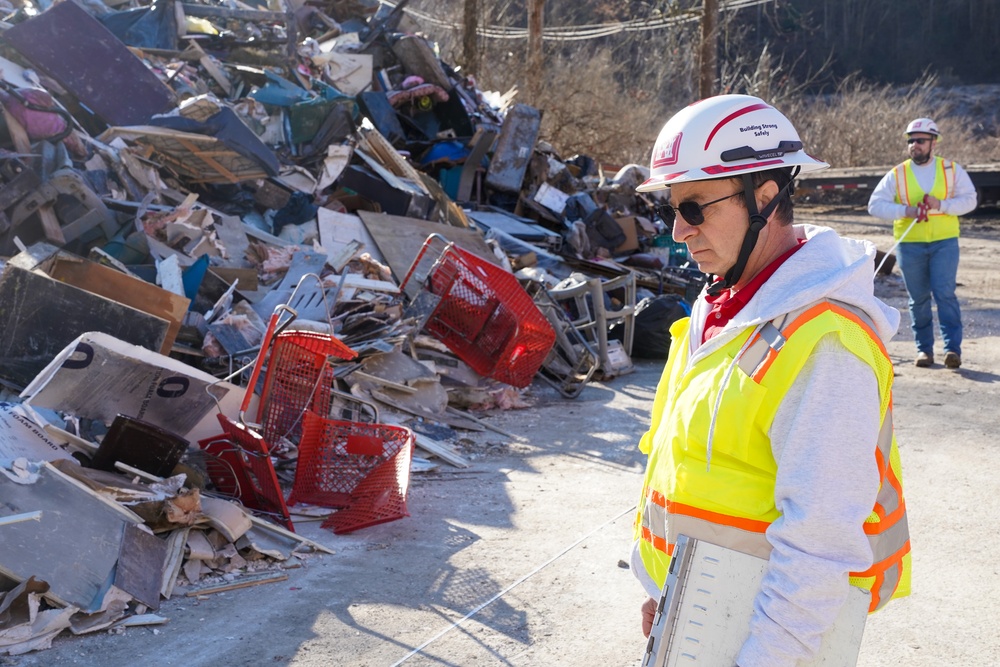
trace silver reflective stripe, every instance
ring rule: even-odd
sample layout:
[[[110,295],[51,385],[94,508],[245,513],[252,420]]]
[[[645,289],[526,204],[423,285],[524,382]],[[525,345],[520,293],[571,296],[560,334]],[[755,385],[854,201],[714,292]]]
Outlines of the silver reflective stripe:
[[[752,532],[685,515],[671,514],[668,522],[669,536],[669,543],[675,543],[678,535],[681,534],[766,559],[769,558],[772,547],[763,533]]]
[[[643,514],[642,523],[642,527],[647,528],[650,532],[652,536],[661,538],[667,540],[667,513],[665,508],[653,503],[651,499],[647,498]]]
[[[896,554],[905,544],[909,537],[908,526],[905,514],[883,532],[869,536],[869,541],[873,551],[874,563],[882,562]]]
[[[883,607],[891,598],[895,592],[900,580],[902,568],[900,563],[896,563],[891,567],[886,569],[882,583],[878,590],[879,600],[876,609]]]
[[[747,376],[752,377],[757,370],[766,362],[771,351],[778,352],[782,349],[787,339],[782,333],[787,326],[815,304],[792,311],[770,321],[760,327],[758,338],[740,354],[737,364]]]
[[[893,431],[892,413],[890,408],[887,412],[880,430],[878,441],[878,448],[887,471],[891,466],[891,458]],[[877,503],[884,508],[886,514],[891,514],[899,508],[901,501],[897,490],[886,477],[883,480],[876,499]]]
[[[772,350],[777,353],[784,345],[786,339],[772,322],[768,322],[761,326],[755,341],[743,351],[738,360],[738,366],[748,376],[752,377],[755,373],[767,359]]]

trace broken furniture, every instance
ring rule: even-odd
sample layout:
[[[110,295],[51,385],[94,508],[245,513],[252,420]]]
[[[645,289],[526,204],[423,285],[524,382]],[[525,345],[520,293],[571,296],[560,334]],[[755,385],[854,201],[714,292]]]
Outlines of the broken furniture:
[[[435,234],[427,238],[400,287],[404,290],[424,256],[435,243],[445,245],[423,282],[423,289],[410,305],[410,309],[426,331],[441,341],[479,374],[518,387],[528,386],[555,342],[555,331],[511,273],[460,248],[442,236]]]
[[[34,147],[41,152],[40,158],[28,159],[27,154],[34,150],[19,124],[5,110],[4,115],[15,147],[22,156],[3,159],[0,164],[0,231],[3,235],[0,244],[0,253],[7,255],[18,252],[13,240],[16,235],[23,243],[29,244],[45,239],[61,246],[74,242],[81,242],[101,237],[109,241],[118,231],[120,226],[115,216],[94,191],[82,173],[70,167],[63,166],[58,156],[58,149],[46,141],[39,141]]]
[[[555,344],[539,370],[538,376],[555,388],[566,398],[576,398],[593,376],[600,366],[600,360],[583,334],[572,322],[564,309],[541,283],[532,281],[528,286],[528,290],[539,309],[549,321],[556,335]]]
[[[611,279],[587,278],[549,290],[549,296],[561,303],[569,315],[571,325],[598,351],[602,378],[608,379],[631,372],[633,368],[630,358],[634,327],[636,289],[634,273],[626,273]],[[623,341],[609,340],[607,331],[611,325],[620,322],[624,328]],[[619,307],[609,307],[606,302],[610,302],[612,291],[619,295]]]
[[[120,413],[115,419],[90,462],[89,467],[110,472],[116,472],[115,464],[120,462],[158,477],[169,477],[188,448],[187,440],[156,425]]]
[[[605,372],[618,370],[617,374],[624,374],[632,370],[630,359],[635,327],[636,287],[635,274],[628,272],[618,277],[605,280],[599,280],[592,283],[596,327],[600,334],[598,341],[598,349]],[[624,328],[622,346],[625,360],[628,360],[627,371],[622,359],[617,358],[607,337],[608,328],[617,323],[621,323]],[[616,300],[619,305],[615,307]]]

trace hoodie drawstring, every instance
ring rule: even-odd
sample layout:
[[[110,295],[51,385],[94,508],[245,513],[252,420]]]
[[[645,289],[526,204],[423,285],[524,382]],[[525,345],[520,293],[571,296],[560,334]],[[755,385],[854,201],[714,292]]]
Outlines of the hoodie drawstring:
[[[760,332],[767,323],[765,322],[756,326],[746,341],[732,360],[725,373],[715,400],[713,411],[710,421],[707,440],[707,450],[706,471],[710,471],[714,433],[716,423],[721,404],[722,395],[727,387],[733,371],[738,364],[739,360],[747,349],[755,340]]]

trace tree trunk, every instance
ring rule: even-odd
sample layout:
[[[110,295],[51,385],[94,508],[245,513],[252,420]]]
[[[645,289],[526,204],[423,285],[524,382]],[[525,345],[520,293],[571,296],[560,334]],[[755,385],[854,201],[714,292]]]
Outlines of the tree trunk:
[[[715,86],[717,67],[717,50],[719,10],[719,0],[704,0],[701,28],[699,95],[702,99],[712,96],[715,92]]]

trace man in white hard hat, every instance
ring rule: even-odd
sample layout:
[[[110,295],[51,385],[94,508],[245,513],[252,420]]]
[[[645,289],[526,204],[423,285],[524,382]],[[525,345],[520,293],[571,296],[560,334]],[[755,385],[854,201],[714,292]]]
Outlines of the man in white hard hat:
[[[909,297],[908,305],[917,351],[915,366],[928,368],[934,364],[934,336],[931,296],[936,304],[946,368],[960,368],[963,331],[959,303],[955,293],[959,255],[959,216],[972,212],[977,203],[976,191],[967,173],[957,163],[933,155],[940,135],[937,125],[931,118],[917,118],[906,127],[908,159],[888,172],[873,191],[868,204],[868,212],[875,217],[893,221],[893,231],[897,244],[897,258]]]
[[[753,617],[737,659],[739,667],[792,667],[815,656],[853,587],[870,598],[871,612],[909,591],[909,540],[898,453],[892,427],[891,392],[893,368],[884,346],[898,328],[899,314],[873,295],[874,247],[869,243],[844,239],[828,228],[793,224],[792,183],[797,172],[823,169],[829,165],[807,154],[794,127],[783,114],[757,97],[726,95],[705,99],[678,112],[664,126],[653,149],[650,178],[636,189],[643,192],[669,189],[669,201],[659,212],[702,271],[716,276],[694,303],[691,315],[671,327],[673,342],[656,395],[649,428],[639,445],[649,458],[636,520],[631,567],[650,597],[642,606],[643,632],[649,634],[678,534],[769,559],[766,573],[755,595]]]

